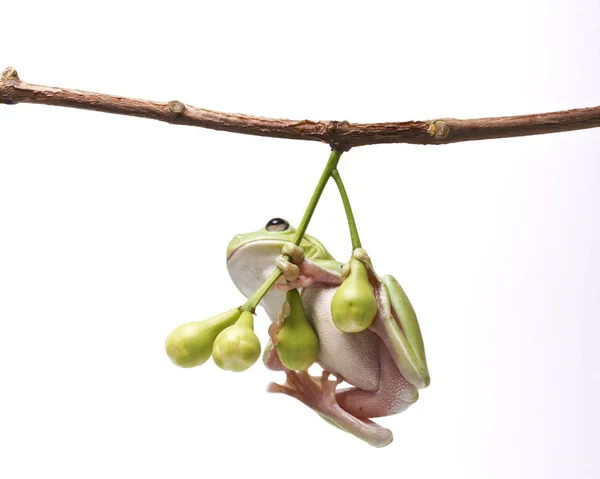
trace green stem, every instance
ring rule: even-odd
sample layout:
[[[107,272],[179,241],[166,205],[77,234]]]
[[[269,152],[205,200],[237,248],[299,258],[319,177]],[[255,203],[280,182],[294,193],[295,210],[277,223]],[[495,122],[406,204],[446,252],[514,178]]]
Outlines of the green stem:
[[[300,223],[296,231],[294,242],[297,246],[300,244],[323,191],[329,179],[336,168],[342,154],[342,151],[332,150],[324,170],[318,182]],[[242,311],[253,311],[262,299],[275,283],[282,273],[278,267],[273,272],[258,290],[240,307]]]
[[[294,242],[297,245],[299,245],[305,233],[321,195],[330,177],[335,170],[342,154],[341,151],[332,150],[327,163],[306,209],[303,217],[297,229]]]
[[[354,250],[361,247],[361,243],[358,232],[356,224],[348,196],[345,189],[344,185],[337,169],[333,170],[331,175],[333,178],[337,186],[341,196],[342,200],[348,223],[352,245],[352,250]]]

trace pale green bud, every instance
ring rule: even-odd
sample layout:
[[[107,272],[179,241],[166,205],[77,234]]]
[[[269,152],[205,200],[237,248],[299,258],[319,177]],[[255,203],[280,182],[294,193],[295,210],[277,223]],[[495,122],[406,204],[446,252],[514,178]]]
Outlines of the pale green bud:
[[[335,325],[340,331],[349,333],[363,331],[371,325],[377,313],[378,305],[373,289],[369,282],[367,266],[361,261],[353,257],[350,262],[348,274],[332,298],[331,305],[332,318]]]
[[[187,368],[198,366],[207,361],[211,355],[214,341],[220,332],[233,324],[237,321],[241,314],[239,308],[235,308],[203,321],[193,322],[186,323],[178,327],[167,337],[165,345],[167,354],[174,364]]]
[[[283,319],[283,323],[277,334],[277,342],[275,346],[278,355],[281,362],[287,369],[294,370],[306,370],[318,359],[319,341],[318,336],[309,322],[306,317],[299,292],[295,289],[287,291],[286,298],[289,308],[283,308],[289,310],[289,315]]]
[[[213,345],[213,358],[215,362],[221,369],[239,372],[246,370],[258,360],[261,350],[261,346],[258,338],[253,330],[253,317],[252,313],[248,311],[243,311],[236,323],[223,330],[216,338]]]

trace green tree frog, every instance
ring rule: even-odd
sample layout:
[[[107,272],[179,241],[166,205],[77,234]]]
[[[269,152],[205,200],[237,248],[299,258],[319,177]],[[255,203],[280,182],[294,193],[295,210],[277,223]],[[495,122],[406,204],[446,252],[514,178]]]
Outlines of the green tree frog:
[[[332,320],[331,299],[344,278],[344,265],[333,258],[320,241],[306,234],[298,247],[293,244],[295,229],[284,219],[274,218],[258,231],[235,236],[227,247],[227,265],[230,276],[238,289],[247,297],[251,296],[273,272],[275,265],[281,269],[286,280],[277,283],[275,288],[266,294],[261,303],[273,323],[277,321],[285,300],[285,291],[294,287],[300,291],[305,314],[319,337],[318,363],[323,369],[322,377],[315,377],[304,371],[287,371],[281,363],[271,343],[267,346],[263,360],[270,369],[286,371],[287,380],[284,385],[271,383],[268,391],[285,393],[303,402],[332,424],[378,447],[388,445],[393,439],[392,432],[374,423],[371,418],[393,415],[405,410],[418,399],[418,389],[427,387],[430,382],[421,332],[414,310],[399,283],[391,276],[377,277],[364,250],[359,251],[369,268],[369,280],[377,298],[378,309],[375,319],[368,329],[357,333],[344,333],[337,329]],[[343,380],[352,387],[344,389],[336,388]],[[289,255],[292,259],[288,262],[283,253]],[[336,380],[329,380],[331,374]]]

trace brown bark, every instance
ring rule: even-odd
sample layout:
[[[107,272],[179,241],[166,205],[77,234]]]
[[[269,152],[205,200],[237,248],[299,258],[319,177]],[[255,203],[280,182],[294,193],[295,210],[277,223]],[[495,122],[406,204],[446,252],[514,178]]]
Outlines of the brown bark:
[[[324,142],[339,150],[345,151],[357,146],[386,143],[443,144],[465,141],[533,135],[600,127],[600,106],[541,114],[464,120],[448,118],[422,121],[392,122],[365,124],[334,121],[324,121],[273,119],[241,114],[223,113],[186,105],[176,100],[165,103],[76,90],[31,84],[20,80],[15,69],[10,67],[5,69],[0,78],[0,103],[12,104],[21,103],[32,103],[85,109],[154,119],[171,123],[260,136]]]

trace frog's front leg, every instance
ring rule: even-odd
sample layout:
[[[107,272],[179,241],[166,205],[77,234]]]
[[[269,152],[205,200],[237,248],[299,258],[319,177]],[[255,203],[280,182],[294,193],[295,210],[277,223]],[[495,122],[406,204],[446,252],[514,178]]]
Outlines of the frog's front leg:
[[[305,288],[310,286],[314,283],[321,283],[331,285],[339,285],[342,281],[342,273],[341,264],[333,260],[310,259],[306,259],[304,253],[304,249],[292,243],[285,243],[282,249],[282,255],[276,259],[276,265],[282,272],[285,282],[277,282],[277,288],[284,291],[292,289]],[[290,260],[286,259],[286,255],[290,257]]]

